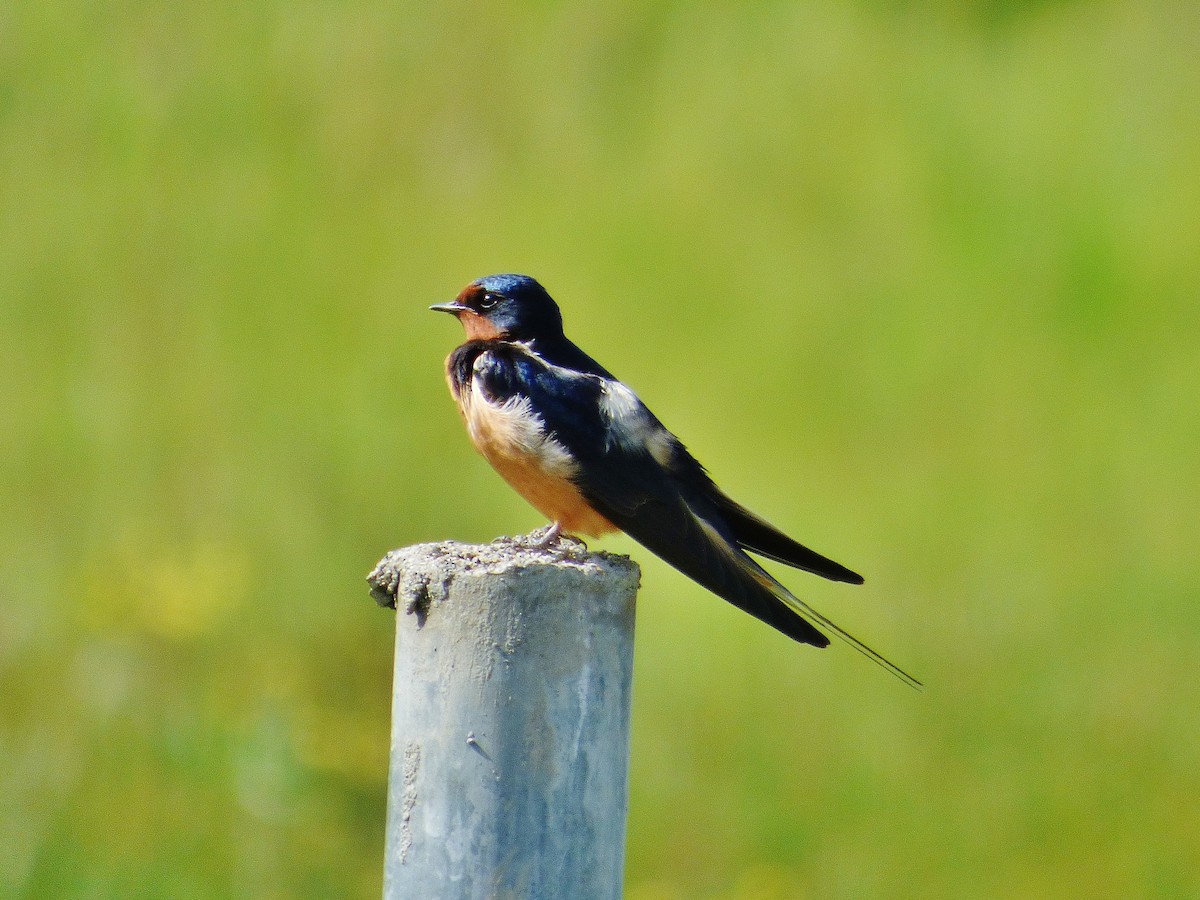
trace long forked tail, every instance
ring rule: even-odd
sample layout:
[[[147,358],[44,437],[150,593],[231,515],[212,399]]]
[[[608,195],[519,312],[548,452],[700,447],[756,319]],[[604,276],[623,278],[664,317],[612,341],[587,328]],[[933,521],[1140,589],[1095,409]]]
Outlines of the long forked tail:
[[[827,631],[915,690],[920,691],[924,689],[923,683],[829,619],[810,605],[795,596],[756,564],[750,561],[753,576],[785,604],[798,614],[823,629]]]

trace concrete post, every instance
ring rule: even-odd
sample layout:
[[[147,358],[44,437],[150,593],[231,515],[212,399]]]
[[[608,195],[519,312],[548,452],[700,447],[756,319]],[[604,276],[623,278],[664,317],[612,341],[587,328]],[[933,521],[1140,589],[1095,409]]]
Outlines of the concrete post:
[[[474,546],[451,542],[414,546],[389,553],[368,578],[377,601],[397,608],[384,893],[394,900],[456,898],[563,898],[620,900],[622,885],[635,598],[641,570],[629,558],[590,552],[569,537],[542,551],[527,537]]]

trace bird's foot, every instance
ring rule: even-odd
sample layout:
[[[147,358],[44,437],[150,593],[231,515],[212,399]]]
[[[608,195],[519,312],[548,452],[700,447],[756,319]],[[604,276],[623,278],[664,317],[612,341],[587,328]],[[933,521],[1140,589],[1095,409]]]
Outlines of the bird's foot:
[[[558,542],[561,536],[561,527],[559,522],[555,521],[549,525],[543,535],[533,542],[532,546],[538,549],[546,549]]]

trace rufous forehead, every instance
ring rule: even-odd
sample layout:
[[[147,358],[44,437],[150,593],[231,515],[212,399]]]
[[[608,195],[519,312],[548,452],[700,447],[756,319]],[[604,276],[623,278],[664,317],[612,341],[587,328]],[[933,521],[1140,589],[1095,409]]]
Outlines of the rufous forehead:
[[[478,284],[473,282],[465,287],[455,299],[460,303],[466,305],[470,305],[472,301],[478,300],[486,293],[483,287]]]

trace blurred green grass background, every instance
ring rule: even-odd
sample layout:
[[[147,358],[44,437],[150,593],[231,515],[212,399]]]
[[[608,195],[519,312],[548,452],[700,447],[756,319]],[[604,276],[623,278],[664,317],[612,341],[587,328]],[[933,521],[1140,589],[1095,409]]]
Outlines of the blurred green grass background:
[[[370,602],[362,576],[387,548],[434,539],[485,540],[542,524],[470,450],[444,389],[440,365],[460,332],[425,309],[483,273],[524,270],[542,280],[563,305],[570,335],[633,386],[738,499],[869,578],[859,589],[784,576],[809,601],[926,680],[926,694],[911,693],[841,645],[822,653],[797,647],[704,593],[623,538],[600,543],[642,562],[626,892],[632,898],[1181,897],[1200,893],[1200,568],[1196,553],[1200,427],[1200,18],[1194,3],[1114,2],[501,4],[17,2],[0,11],[0,888],[10,897],[373,897],[380,891],[392,619]]]

